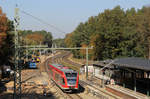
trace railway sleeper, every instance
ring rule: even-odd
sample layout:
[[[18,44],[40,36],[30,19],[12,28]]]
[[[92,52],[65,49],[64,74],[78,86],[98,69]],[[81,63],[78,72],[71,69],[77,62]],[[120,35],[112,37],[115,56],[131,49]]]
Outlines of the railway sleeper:
[[[92,94],[92,95],[101,99],[108,99],[110,98],[104,95],[99,93],[99,91],[96,91],[92,88],[88,86],[87,88],[86,86],[87,92],[87,94]]]
[[[92,95],[97,97],[101,99],[109,99],[109,98],[101,94],[100,94],[97,92],[91,89],[89,89],[89,91]]]

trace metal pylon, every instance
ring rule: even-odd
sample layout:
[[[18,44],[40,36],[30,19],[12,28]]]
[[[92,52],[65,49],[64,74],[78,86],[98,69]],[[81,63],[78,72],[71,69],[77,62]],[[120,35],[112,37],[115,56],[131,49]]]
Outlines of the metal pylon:
[[[21,99],[21,67],[19,63],[19,59],[20,59],[19,55],[20,47],[19,49],[19,44],[18,39],[19,41],[18,30],[19,22],[19,18],[18,11],[19,13],[19,8],[16,7],[15,10],[14,27],[15,29],[15,62],[14,77],[14,92],[13,99]]]

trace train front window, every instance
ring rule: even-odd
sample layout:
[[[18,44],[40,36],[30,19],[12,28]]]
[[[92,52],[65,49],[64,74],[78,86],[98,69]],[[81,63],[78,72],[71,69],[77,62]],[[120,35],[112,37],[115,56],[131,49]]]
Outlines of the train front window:
[[[66,73],[66,77],[77,77],[77,73]]]

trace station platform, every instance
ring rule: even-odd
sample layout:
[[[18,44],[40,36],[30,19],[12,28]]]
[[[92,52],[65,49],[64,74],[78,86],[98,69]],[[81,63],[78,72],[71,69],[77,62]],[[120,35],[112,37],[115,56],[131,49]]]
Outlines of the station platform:
[[[106,85],[106,90],[114,94],[123,98],[124,99],[150,99],[150,97],[147,96],[141,93],[137,92],[134,91],[127,88],[121,87],[123,86],[115,85]]]

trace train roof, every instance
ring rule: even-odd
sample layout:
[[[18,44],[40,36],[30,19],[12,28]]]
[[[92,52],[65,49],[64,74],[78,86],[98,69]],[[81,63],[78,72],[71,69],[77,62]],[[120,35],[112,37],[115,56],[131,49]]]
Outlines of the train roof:
[[[63,64],[51,64],[51,65],[60,70],[64,72],[77,72],[67,67],[62,65]]]

